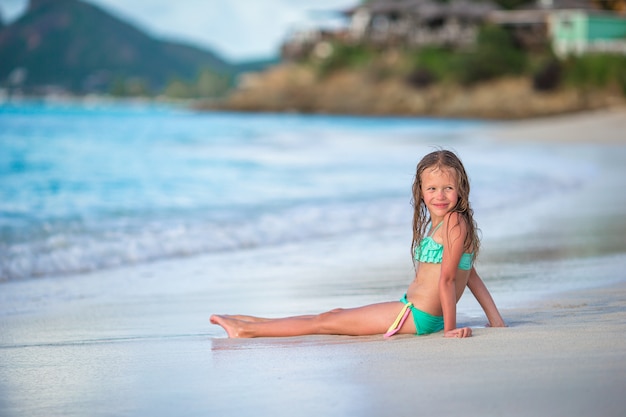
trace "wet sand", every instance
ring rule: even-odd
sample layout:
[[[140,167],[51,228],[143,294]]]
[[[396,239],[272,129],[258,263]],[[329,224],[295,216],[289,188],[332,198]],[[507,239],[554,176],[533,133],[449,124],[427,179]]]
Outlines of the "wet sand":
[[[381,231],[367,248],[355,247],[358,238],[346,237],[317,242],[303,251],[301,244],[161,262],[82,275],[12,282],[0,284],[0,416],[120,416],[223,415],[376,416],[432,415],[443,416],[623,416],[626,411],[626,301],[625,194],[614,187],[626,177],[626,167],[613,156],[623,143],[623,119],[610,112],[510,123],[488,131],[494,141],[557,141],[568,151],[568,138],[594,151],[594,157],[606,159],[606,184],[544,201],[544,216],[532,219],[539,226],[513,239],[494,237],[497,227],[518,227],[506,217],[488,219],[479,268],[511,327],[500,329],[485,328],[483,317],[466,294],[460,305],[460,323],[474,327],[474,338],[445,340],[440,333],[428,336],[366,337],[313,336],[278,339],[265,338],[249,340],[228,339],[222,329],[207,322],[211,313],[252,313],[262,315],[304,314],[396,298],[404,289],[413,272],[406,255],[404,232]],[[517,292],[507,280],[489,281],[489,277],[500,275],[518,280],[544,273],[546,283]],[[558,291],[558,283],[582,280],[576,291]],[[241,268],[255,268],[264,259],[266,263],[253,274],[240,275]],[[206,278],[219,274],[221,285]],[[596,138],[612,138],[595,146]]]
[[[234,410],[251,415],[257,406],[262,415],[281,414],[281,408],[301,411],[305,415],[385,415],[556,416],[621,416],[626,408],[626,400],[623,395],[626,354],[623,335],[626,330],[626,314],[623,307],[626,286],[621,286],[565,295],[532,309],[507,310],[506,315],[511,327],[504,329],[475,328],[473,338],[465,340],[445,340],[439,334],[420,338],[404,336],[385,341],[378,337],[357,338],[314,337],[280,340],[214,340],[213,357],[220,365],[220,376],[230,381],[245,366],[252,371],[239,387],[240,394],[216,385],[215,390],[226,396],[220,399],[226,403],[238,403]],[[256,392],[251,405],[238,402],[239,395],[247,396]]]

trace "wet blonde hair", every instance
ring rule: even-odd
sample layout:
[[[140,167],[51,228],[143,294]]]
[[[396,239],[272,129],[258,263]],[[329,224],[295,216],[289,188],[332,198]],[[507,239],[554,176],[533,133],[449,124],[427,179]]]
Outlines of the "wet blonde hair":
[[[454,171],[456,176],[458,200],[456,206],[450,211],[458,213],[465,220],[467,227],[467,232],[464,243],[464,252],[474,252],[474,260],[478,254],[480,243],[477,226],[473,216],[473,211],[469,201],[470,185],[468,176],[462,163],[458,156],[453,152],[446,150],[437,150],[426,155],[418,164],[412,190],[412,205],[414,206],[413,225],[413,235],[411,249],[413,261],[415,264],[415,251],[419,246],[420,241],[424,238],[428,226],[431,221],[430,215],[424,202],[421,189],[422,183],[421,175],[427,169],[450,169]]]

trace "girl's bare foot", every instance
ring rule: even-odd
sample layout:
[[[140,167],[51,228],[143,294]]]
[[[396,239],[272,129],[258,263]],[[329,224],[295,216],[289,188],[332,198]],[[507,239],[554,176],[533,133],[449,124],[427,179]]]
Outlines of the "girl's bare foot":
[[[242,326],[245,322],[228,316],[216,315],[212,315],[210,318],[210,322],[217,325],[221,326],[227,333],[229,338],[240,338],[244,337],[243,332]]]

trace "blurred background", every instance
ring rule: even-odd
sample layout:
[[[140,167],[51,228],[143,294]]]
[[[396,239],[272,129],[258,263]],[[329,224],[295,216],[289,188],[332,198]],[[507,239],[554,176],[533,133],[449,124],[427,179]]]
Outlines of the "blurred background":
[[[291,2],[278,0],[217,2],[186,0],[175,3],[166,1],[76,0],[0,0],[0,98],[25,96],[55,97],[98,96],[102,97],[195,100],[198,108],[368,114],[431,114],[449,116],[514,118],[601,107],[623,102],[626,91],[626,0],[336,0]],[[516,97],[514,104],[503,103],[490,93],[496,90]],[[476,91],[472,106],[464,105],[459,97]]]

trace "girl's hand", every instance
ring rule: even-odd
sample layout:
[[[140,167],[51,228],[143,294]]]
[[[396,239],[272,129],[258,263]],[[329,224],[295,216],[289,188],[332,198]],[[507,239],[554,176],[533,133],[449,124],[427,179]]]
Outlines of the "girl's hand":
[[[472,332],[471,328],[467,327],[463,327],[465,328],[459,328],[448,331],[444,333],[444,337],[449,338],[460,338],[471,337],[472,333]]]
[[[494,320],[494,322],[488,322],[486,325],[486,327],[508,327],[506,323],[501,319],[496,319],[498,320]]]

